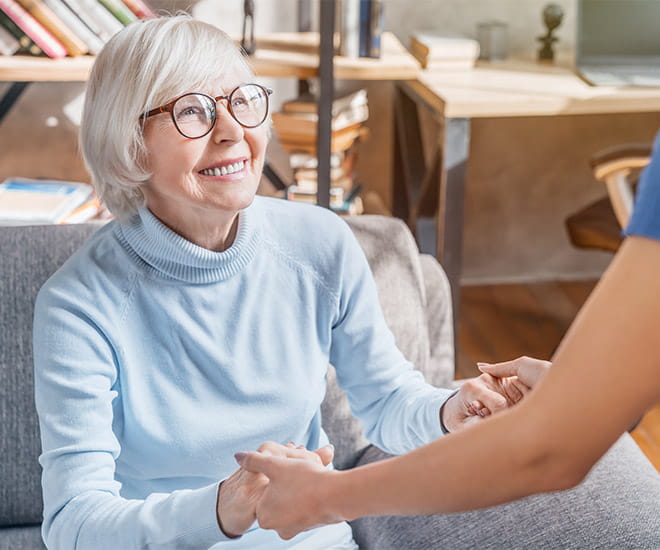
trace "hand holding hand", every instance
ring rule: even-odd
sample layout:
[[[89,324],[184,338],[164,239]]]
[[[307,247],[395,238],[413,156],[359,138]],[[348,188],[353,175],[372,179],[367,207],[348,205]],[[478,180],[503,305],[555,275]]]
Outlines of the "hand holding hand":
[[[442,412],[442,420],[447,429],[452,432],[468,426],[493,413],[503,410],[519,401],[530,390],[515,377],[498,378],[489,374],[482,374],[481,376],[468,380],[461,386],[460,390],[445,403]]]
[[[236,537],[248,530],[256,518],[256,507],[260,497],[268,484],[268,479],[265,475],[240,468],[220,484],[217,502],[217,517],[220,528],[228,537]],[[266,456],[295,458],[302,462],[308,461],[321,467],[329,464],[333,457],[333,448],[329,446],[323,447],[315,452],[308,451],[302,446],[297,446],[292,443],[282,445],[272,442],[267,442],[259,447],[259,452]]]
[[[551,362],[525,356],[521,356],[511,361],[493,364],[483,363],[478,363],[479,369],[483,372],[498,378],[515,376],[521,382],[529,389],[534,388],[538,383],[547,373],[552,364]]]
[[[259,452],[237,453],[236,459],[243,469],[259,475],[265,475],[270,479],[258,503],[256,512],[260,527],[267,529],[275,529],[281,538],[288,540],[303,531],[322,525],[344,521],[342,517],[324,510],[323,483],[333,478],[338,472],[327,470],[319,461],[309,460],[302,460],[292,457],[274,456]]]

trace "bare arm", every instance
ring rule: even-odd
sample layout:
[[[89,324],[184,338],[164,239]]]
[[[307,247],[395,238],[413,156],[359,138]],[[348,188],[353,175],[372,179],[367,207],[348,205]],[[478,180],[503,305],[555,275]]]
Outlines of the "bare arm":
[[[571,487],[580,482],[597,460],[632,423],[660,398],[660,342],[657,325],[660,314],[660,242],[631,236],[627,240],[569,331],[554,358],[554,366],[535,390],[515,408],[497,415],[470,429],[433,442],[406,455],[344,472],[324,473],[296,461],[268,460],[250,452],[245,467],[265,472],[272,481],[257,508],[261,526],[276,528],[285,537],[314,525],[369,515],[437,513],[455,512],[498,504],[534,493]],[[297,500],[297,512],[285,504],[292,498]]]

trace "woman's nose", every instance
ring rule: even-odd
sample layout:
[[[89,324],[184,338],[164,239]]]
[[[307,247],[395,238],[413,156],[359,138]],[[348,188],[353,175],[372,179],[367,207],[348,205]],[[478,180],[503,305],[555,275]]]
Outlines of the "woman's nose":
[[[240,141],[244,135],[244,129],[231,114],[224,102],[218,102],[216,109],[216,121],[213,130],[213,139],[218,142],[225,141]]]

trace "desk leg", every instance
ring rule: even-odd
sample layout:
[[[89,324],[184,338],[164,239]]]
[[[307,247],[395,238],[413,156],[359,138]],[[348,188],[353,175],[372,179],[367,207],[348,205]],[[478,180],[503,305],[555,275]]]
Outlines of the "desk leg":
[[[13,82],[0,100],[0,123],[11,109],[16,101],[17,101],[30,82]]]
[[[437,212],[437,256],[440,260],[451,284],[455,334],[457,334],[458,323],[460,316],[460,278],[462,270],[462,259],[465,185],[467,160],[469,152],[470,130],[470,119],[462,118],[446,118],[444,124],[443,139],[439,185],[439,208]]]

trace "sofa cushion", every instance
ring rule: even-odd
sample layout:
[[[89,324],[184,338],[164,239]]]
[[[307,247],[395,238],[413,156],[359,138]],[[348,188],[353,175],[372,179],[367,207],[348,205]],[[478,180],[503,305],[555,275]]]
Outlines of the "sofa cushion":
[[[0,486],[0,527],[40,522],[42,518],[42,504],[38,458],[40,451],[39,431],[33,396],[33,364],[31,340],[34,302],[37,292],[46,280],[99,226],[92,224],[65,226],[43,226],[21,227],[0,227],[0,279],[2,283],[0,299],[1,308],[0,321],[0,471],[2,475]]]

